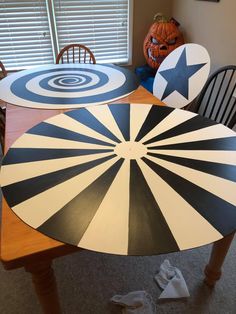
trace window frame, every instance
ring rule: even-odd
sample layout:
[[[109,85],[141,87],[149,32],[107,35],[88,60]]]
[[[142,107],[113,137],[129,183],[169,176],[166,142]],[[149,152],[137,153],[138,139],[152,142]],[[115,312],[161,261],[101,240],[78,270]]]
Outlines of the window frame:
[[[58,34],[54,5],[54,0],[45,0],[46,8],[46,12],[48,20],[49,34],[50,35],[51,47],[52,50],[54,63],[55,63],[56,59],[57,56],[60,50],[59,47]],[[133,7],[134,5],[133,0],[127,0],[128,2],[128,9],[127,16],[128,14],[127,35],[127,61],[125,62],[114,62],[114,63],[119,65],[128,66],[132,65],[132,56],[133,30]],[[33,67],[36,65],[24,65],[20,66],[14,65],[8,69],[11,71],[13,70],[25,69]],[[49,60],[48,62],[44,63],[42,61],[41,65],[51,64]],[[98,63],[106,63],[106,61],[102,61]]]

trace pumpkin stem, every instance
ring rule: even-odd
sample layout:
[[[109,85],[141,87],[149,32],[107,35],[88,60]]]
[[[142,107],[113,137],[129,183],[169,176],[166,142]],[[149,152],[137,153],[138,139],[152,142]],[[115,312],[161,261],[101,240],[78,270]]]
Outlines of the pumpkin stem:
[[[180,25],[180,23],[172,17],[170,20],[171,23],[175,24],[176,27],[179,27]]]
[[[156,13],[154,17],[154,21],[157,22],[168,22],[168,19],[161,13]]]

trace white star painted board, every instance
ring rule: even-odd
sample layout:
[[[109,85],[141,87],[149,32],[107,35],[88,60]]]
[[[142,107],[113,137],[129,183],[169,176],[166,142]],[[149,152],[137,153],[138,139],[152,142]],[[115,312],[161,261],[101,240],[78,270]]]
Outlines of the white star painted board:
[[[210,69],[210,58],[208,52],[203,46],[196,44],[186,44],[177,48],[169,54],[161,64],[155,76],[153,87],[153,94],[167,105],[176,108],[181,108],[185,106],[195,99],[202,89],[208,77]]]

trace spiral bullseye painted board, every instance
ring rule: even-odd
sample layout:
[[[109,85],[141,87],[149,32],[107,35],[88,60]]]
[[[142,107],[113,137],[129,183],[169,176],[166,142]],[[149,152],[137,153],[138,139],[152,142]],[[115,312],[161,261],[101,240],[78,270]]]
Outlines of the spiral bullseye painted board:
[[[28,70],[20,71],[10,75],[3,79],[0,83],[0,94],[2,100],[17,106],[44,109],[69,109],[78,108],[91,105],[102,104],[113,101],[126,96],[135,90],[139,85],[139,81],[135,74],[128,70],[114,65],[84,64],[57,64],[38,67]]]
[[[177,251],[192,248],[218,240],[236,230],[236,133],[222,125],[190,112],[163,106],[135,104],[111,104],[78,109],[54,116],[30,129],[15,142],[4,157],[1,172],[1,184],[3,193],[10,207],[25,223],[48,236],[79,247],[101,252],[128,255],[150,255]]]

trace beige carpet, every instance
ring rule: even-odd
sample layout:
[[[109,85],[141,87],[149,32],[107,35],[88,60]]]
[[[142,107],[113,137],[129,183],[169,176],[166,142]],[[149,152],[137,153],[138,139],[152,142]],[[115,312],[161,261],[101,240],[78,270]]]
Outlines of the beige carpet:
[[[82,251],[55,260],[54,265],[63,312],[69,314],[116,314],[121,313],[121,309],[108,301],[115,294],[125,294],[130,291],[145,290],[151,294],[157,305],[157,313],[166,314],[236,314],[236,241],[235,239],[224,265],[223,276],[214,289],[210,289],[202,283],[204,266],[207,262],[210,250],[209,246],[183,252],[151,257],[124,257],[102,254],[86,251]],[[0,314],[8,314],[41,313],[40,307],[33,291],[30,276],[21,269],[10,271],[5,271],[1,264],[0,269]],[[161,291],[153,280],[154,275],[165,258],[169,259],[171,263],[181,269],[190,291],[191,297],[187,299],[177,300],[157,301]]]

